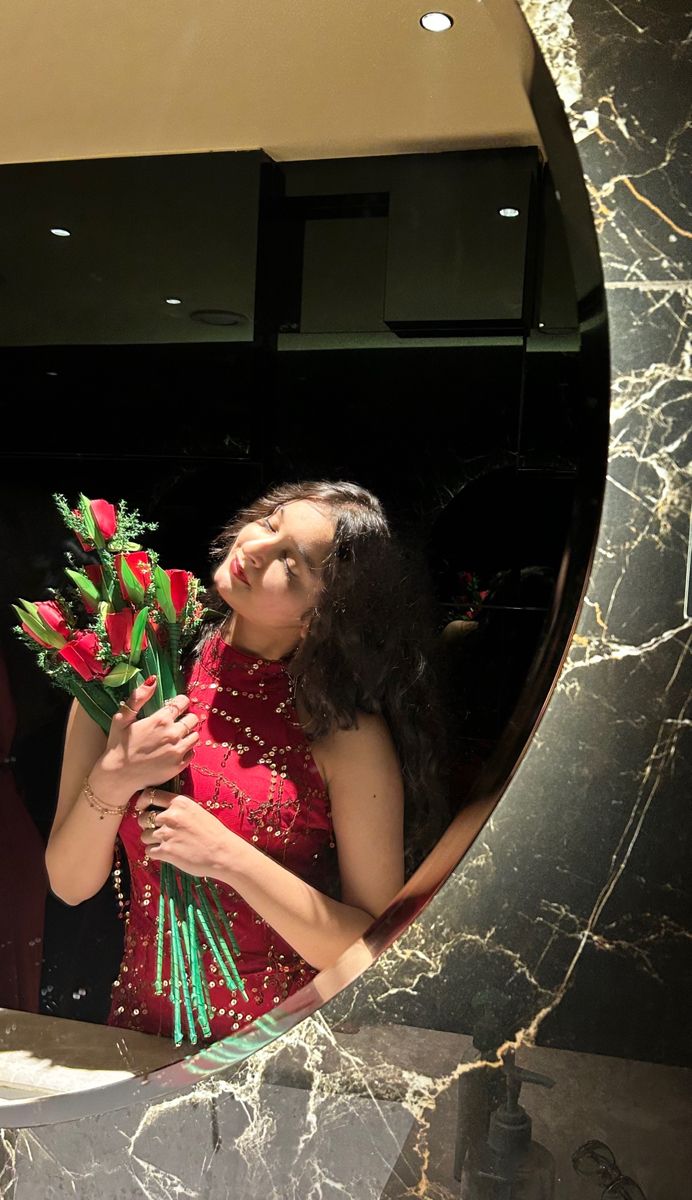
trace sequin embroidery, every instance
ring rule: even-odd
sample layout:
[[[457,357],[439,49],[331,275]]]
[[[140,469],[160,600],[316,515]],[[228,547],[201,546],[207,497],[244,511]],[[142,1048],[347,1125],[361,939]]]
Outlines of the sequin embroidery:
[[[320,890],[326,890],[337,873],[335,847],[328,793],[296,714],[291,678],[283,662],[256,658],[226,644],[217,630],[185,673],[189,709],[200,721],[194,757],[183,774],[181,791],[214,813],[225,825]],[[133,806],[139,793],[135,793],[119,827],[119,836],[127,854],[131,884],[129,908],[120,900],[125,926],[125,946],[120,971],[112,987],[108,1024],[169,1037],[173,1036],[172,1007],[166,995],[156,996],[154,989],[160,863],[148,859]],[[203,942],[203,955],[213,1008],[211,1026],[214,1039],[230,1035],[305,985],[317,972],[228,885],[217,881],[218,894],[242,953],[237,965],[249,999],[228,988]],[[169,938],[164,948],[164,988],[170,976]],[[114,880],[118,886],[120,866],[116,860]]]

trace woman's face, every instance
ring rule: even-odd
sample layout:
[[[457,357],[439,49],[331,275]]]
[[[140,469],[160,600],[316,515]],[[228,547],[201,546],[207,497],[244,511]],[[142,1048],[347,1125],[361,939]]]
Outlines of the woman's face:
[[[216,570],[213,579],[219,595],[249,624],[280,629],[299,629],[320,593],[323,563],[331,547],[334,531],[334,522],[326,507],[310,500],[295,500],[281,505],[269,516],[245,525],[239,532],[226,557]]]

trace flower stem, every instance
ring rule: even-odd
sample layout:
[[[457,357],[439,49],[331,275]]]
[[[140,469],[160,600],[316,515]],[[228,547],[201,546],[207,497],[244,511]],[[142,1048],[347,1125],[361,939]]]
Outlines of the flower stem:
[[[247,994],[230,952],[224,942],[214,915],[200,883],[194,888],[200,905],[197,915],[205,932],[214,944],[213,951],[227,983],[232,990],[240,990],[246,1000]],[[220,954],[223,954],[226,961],[222,961]],[[218,938],[218,947],[214,940]],[[213,927],[214,933],[210,933]],[[232,977],[229,977],[229,970]]]

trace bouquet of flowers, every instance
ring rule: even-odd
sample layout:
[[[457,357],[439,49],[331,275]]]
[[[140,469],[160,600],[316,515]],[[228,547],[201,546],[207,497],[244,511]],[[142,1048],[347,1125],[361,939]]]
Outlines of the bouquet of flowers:
[[[144,521],[121,500],[117,509],[104,499],[92,500],[81,493],[78,506],[72,509],[62,494],[52,496],[68,528],[72,530],[85,552],[95,552],[96,559],[78,571],[68,551],[68,592],[50,588],[53,599],[13,605],[20,622],[14,631],[36,654],[39,665],[52,682],[74,696],[106,734],[119,705],[149,674],[157,677],[156,691],[140,711],[147,717],[185,688],[180,667],[181,653],[205,617],[205,610],[198,600],[199,580],[186,570],[161,568],[156,552],[143,548],[137,539],[144,531],[157,529],[157,523]],[[171,962],[169,998],[174,1008],[174,1044],[182,1043],[181,1010],[185,1013],[190,1042],[197,1042],[196,1020],[204,1036],[212,1036],[209,1022],[210,996],[202,965],[201,940],[206,941],[229,988],[246,993],[232,955],[240,953],[213,882],[189,875],[162,861],[157,926],[157,958],[156,995],[162,994],[164,936],[169,923]],[[177,779],[169,782],[175,791]]]
[[[454,598],[455,605],[462,607],[461,618],[465,620],[476,620],[482,608],[485,601],[490,594],[490,589],[481,589],[479,577],[475,572],[467,570],[456,573],[459,585],[459,590]]]

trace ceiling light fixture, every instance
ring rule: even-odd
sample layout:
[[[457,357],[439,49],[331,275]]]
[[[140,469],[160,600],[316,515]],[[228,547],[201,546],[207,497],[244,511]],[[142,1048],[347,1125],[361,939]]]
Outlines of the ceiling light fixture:
[[[514,218],[518,217],[519,213],[518,209],[514,207],[504,207],[499,209],[499,215],[506,218]]]
[[[64,228],[59,227],[55,227],[50,229],[50,233],[58,237],[71,237],[71,232]]]
[[[453,20],[448,14],[437,11],[433,11],[425,14],[420,18],[420,23],[423,28],[431,32],[444,32],[451,28],[453,24]]]

